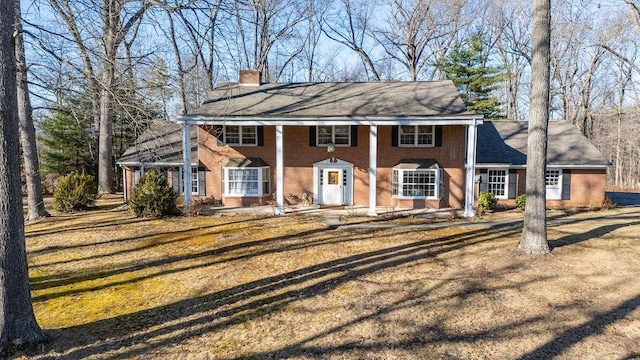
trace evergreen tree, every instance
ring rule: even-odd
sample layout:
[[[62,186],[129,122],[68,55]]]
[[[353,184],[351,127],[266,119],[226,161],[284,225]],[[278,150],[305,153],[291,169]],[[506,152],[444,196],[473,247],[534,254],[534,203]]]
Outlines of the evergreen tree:
[[[43,135],[40,140],[44,146],[42,154],[42,171],[45,173],[50,173],[66,175],[74,171],[87,174],[87,175],[96,176],[97,163],[94,157],[91,147],[93,143],[91,132],[93,129],[92,124],[93,119],[89,116],[74,116],[71,111],[59,108],[54,110],[51,116],[43,119],[38,123]]]
[[[503,69],[489,65],[489,55],[484,46],[481,37],[477,35],[470,38],[465,44],[458,42],[450,53],[438,62],[437,66],[449,79],[453,81],[468,109],[473,112],[484,115],[485,119],[499,119],[504,118],[498,98],[492,95],[494,91],[500,88],[503,77]]]

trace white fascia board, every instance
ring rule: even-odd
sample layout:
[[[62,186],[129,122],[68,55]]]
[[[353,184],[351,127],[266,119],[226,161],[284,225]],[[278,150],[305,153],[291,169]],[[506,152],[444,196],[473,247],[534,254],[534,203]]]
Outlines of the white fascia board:
[[[170,166],[172,167],[177,166],[181,166],[184,164],[181,162],[117,162],[116,164],[120,166],[140,166],[151,167]],[[191,163],[192,166],[197,166],[200,164],[196,163]]]
[[[446,125],[466,125],[481,124],[483,121],[483,115],[447,116],[414,116],[392,117],[361,116],[355,117],[318,117],[296,118],[272,117],[267,118],[263,117],[221,117],[198,115],[180,115],[171,121],[181,124],[186,123],[190,125],[224,125],[231,122],[235,125],[253,125],[268,126],[279,125],[302,126],[333,125]]]
[[[561,165],[553,164],[555,165],[548,164],[546,168],[561,169],[607,169],[613,165]],[[476,166],[478,168],[498,168],[521,169],[526,169],[526,165],[497,164],[493,163],[489,164],[477,163]]]

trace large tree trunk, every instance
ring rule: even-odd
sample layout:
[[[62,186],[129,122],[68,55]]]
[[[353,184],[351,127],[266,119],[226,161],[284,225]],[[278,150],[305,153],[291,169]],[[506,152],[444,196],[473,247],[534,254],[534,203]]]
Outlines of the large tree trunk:
[[[27,188],[28,202],[28,207],[27,220],[32,221],[48,216],[44,204],[42,190],[42,185],[36,143],[35,129],[33,124],[32,111],[29,95],[27,76],[27,71],[24,46],[24,41],[22,31],[22,22],[20,14],[20,1],[16,2],[15,29],[16,27],[15,49],[17,64],[17,99],[18,111],[20,122],[20,139],[22,150]]]
[[[17,110],[16,71],[16,63],[14,55],[13,26],[15,10],[15,0],[0,0],[0,130],[2,137],[0,144],[0,356],[5,355],[11,348],[44,341],[44,336],[36,321],[32,307],[27,267],[20,175],[19,130],[19,120]]]
[[[531,79],[531,97],[528,142],[526,187],[527,191],[524,224],[521,241],[518,246],[518,251],[523,253],[540,255],[550,253],[547,237],[546,208],[546,188],[545,184],[546,170],[547,134],[549,115],[550,53],[550,0],[533,0],[532,60]]]

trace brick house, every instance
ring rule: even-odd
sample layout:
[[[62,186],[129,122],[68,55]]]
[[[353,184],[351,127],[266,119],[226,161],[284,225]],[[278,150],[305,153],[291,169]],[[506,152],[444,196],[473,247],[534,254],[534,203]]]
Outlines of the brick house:
[[[477,190],[475,179],[494,165],[486,162],[480,171],[476,171],[476,143],[479,127],[483,122],[482,116],[468,113],[452,81],[413,82],[260,84],[259,73],[254,71],[242,71],[239,83],[220,84],[208,95],[208,99],[192,113],[178,116],[174,123],[158,122],[156,131],[172,132],[171,142],[170,158],[152,155],[153,151],[140,151],[142,143],[153,144],[147,139],[159,139],[159,134],[145,132],[118,162],[124,171],[126,200],[135,182],[136,172],[155,163],[161,164],[175,190],[181,193],[186,189],[185,203],[189,203],[192,195],[213,198],[226,206],[247,206],[276,202],[278,213],[283,213],[287,205],[300,202],[317,205],[350,205],[367,206],[369,215],[375,215],[377,206],[405,208],[463,208],[466,216],[473,216],[474,197]],[[181,144],[176,137],[181,127]]]
[[[571,123],[550,121],[548,129],[547,168],[546,177],[546,193],[548,207],[593,207],[602,205],[605,199],[606,170],[612,165],[584,135]],[[514,205],[515,197],[526,192],[526,162],[528,129],[526,122],[485,122],[478,126],[476,173],[480,180],[478,190],[492,192],[501,204],[509,206]]]

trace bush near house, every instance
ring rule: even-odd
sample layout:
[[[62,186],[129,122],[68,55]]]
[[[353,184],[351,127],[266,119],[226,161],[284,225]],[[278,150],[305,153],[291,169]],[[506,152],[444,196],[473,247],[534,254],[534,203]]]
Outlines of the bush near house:
[[[133,193],[129,205],[130,210],[138,217],[156,217],[170,215],[176,213],[176,195],[168,184],[166,178],[160,175],[154,168],[145,172],[133,189]]]
[[[478,206],[480,210],[485,211],[494,210],[497,204],[497,200],[494,194],[492,193],[483,191],[479,193],[478,200]]]
[[[515,200],[516,207],[522,210],[525,210],[526,200],[526,194],[522,194],[518,196],[517,196]]]
[[[54,190],[54,205],[56,210],[63,212],[71,212],[77,210],[82,210],[94,205],[97,195],[97,187],[93,177],[82,173],[73,172],[60,179]]]

